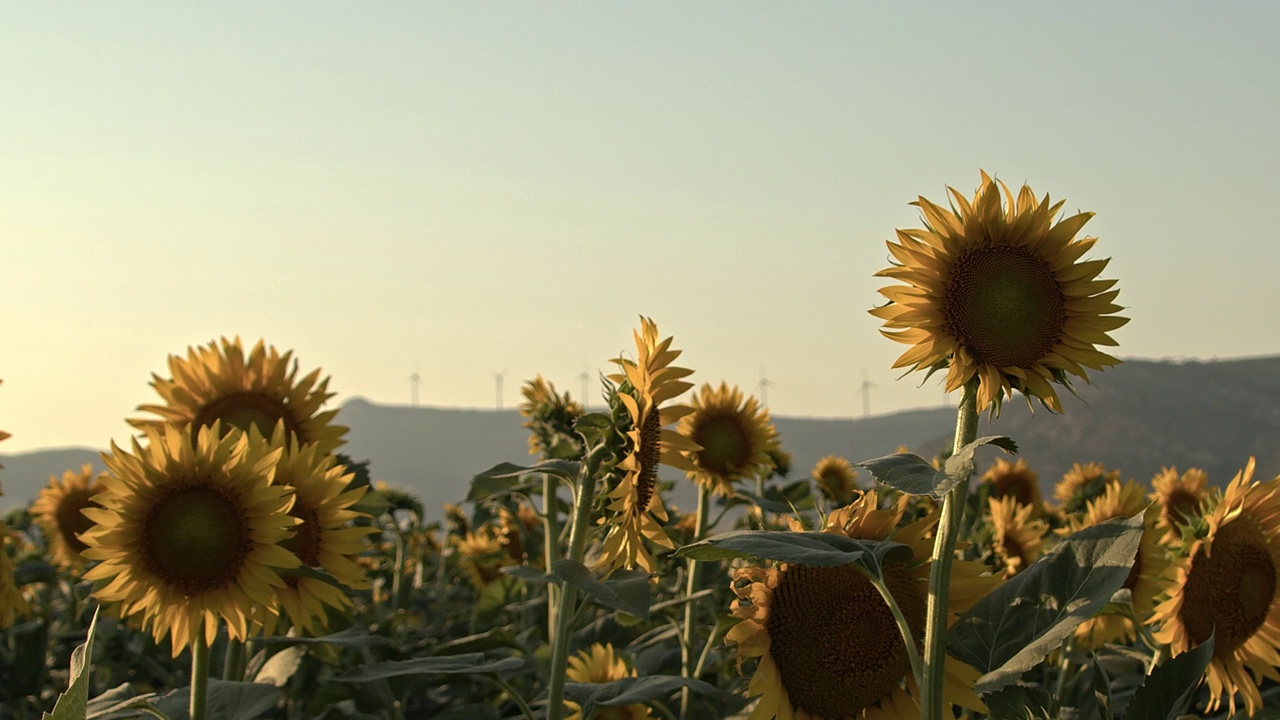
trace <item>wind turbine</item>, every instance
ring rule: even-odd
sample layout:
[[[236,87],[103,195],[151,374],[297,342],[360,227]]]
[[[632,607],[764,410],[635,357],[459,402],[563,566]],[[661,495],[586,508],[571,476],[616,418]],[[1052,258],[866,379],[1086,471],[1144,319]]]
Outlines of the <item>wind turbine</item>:
[[[758,384],[758,394],[761,406],[767,407],[767,388],[770,386],[777,387],[777,384],[767,378],[766,370],[762,365],[760,380]]]
[[[421,378],[416,365],[414,371],[409,377],[409,380],[411,388],[411,405],[416,408],[419,404],[419,386]]]
[[[581,400],[584,411],[586,410],[588,402],[587,400],[588,388],[588,383],[591,376],[587,371],[583,371],[578,377],[581,382]]]
[[[505,370],[500,372],[492,372],[495,382],[496,406],[498,410],[503,410],[503,383]]]
[[[870,413],[870,390],[879,386],[872,383],[868,380],[866,372],[864,367],[862,374],[863,380],[857,391],[862,397],[863,405],[863,418],[869,417]]]

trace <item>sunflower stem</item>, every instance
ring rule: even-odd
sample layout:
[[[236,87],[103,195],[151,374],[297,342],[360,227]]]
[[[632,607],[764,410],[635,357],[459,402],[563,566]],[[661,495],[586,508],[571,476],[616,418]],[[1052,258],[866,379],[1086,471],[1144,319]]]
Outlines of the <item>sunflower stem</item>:
[[[686,596],[690,600],[685,604],[684,615],[682,654],[682,677],[693,677],[694,664],[693,657],[693,646],[697,635],[696,620],[696,602],[692,597],[698,590],[698,579],[700,563],[690,557],[687,566],[687,576]],[[706,485],[699,483],[693,540],[695,543],[703,539],[706,529],[709,512],[709,499],[710,491]],[[682,718],[688,718],[688,708],[691,695],[689,687],[683,687],[681,691],[680,713]]]
[[[543,510],[545,568],[549,571],[558,558],[559,550],[558,541],[559,535],[557,502],[558,482],[556,477],[550,474],[543,474]],[[558,587],[552,583],[547,583],[547,628],[548,634],[556,625],[556,610],[559,597]]]
[[[222,675],[222,679],[226,681],[242,681],[245,668],[246,650],[244,641],[228,637]]]
[[[947,609],[950,579],[958,531],[967,500],[970,478],[967,474],[944,497],[937,529],[930,570],[929,591],[926,616],[926,628],[921,705],[923,720],[938,720],[942,719],[946,635],[948,615]],[[976,438],[978,377],[974,376],[963,388],[957,418],[953,448],[953,455]]]
[[[563,581],[560,585],[560,600],[558,605],[555,630],[552,640],[552,649],[548,695],[547,720],[561,720],[565,709],[563,697],[568,657],[568,648],[576,598],[576,587]],[[599,461],[592,452],[582,468],[575,497],[569,546],[568,559],[581,563],[584,556],[596,482],[595,471]]]
[[[206,720],[206,706],[209,669],[209,651],[204,632],[199,632],[192,648],[192,665],[190,685],[189,712],[190,720]]]
[[[864,574],[880,594],[888,606],[895,620],[906,647],[913,675],[918,687],[923,687],[923,665],[921,656],[917,648],[911,627],[882,577],[877,577],[865,571]]]

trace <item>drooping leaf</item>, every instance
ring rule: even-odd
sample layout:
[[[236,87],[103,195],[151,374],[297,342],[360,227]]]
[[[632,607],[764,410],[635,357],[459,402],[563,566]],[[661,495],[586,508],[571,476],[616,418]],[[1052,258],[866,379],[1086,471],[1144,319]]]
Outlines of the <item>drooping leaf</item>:
[[[70,660],[69,688],[57,698],[52,713],[42,713],[43,720],[84,720],[87,714],[88,696],[90,681],[89,677],[91,665],[94,634],[99,609],[95,609],[94,614],[87,632],[85,642],[73,649]]]
[[[390,642],[387,638],[369,634],[366,630],[356,627],[352,627],[320,637],[288,637],[280,636],[261,638],[262,643],[276,645],[302,645],[321,644],[355,648],[364,647],[376,647],[385,645]]]
[[[647,619],[649,615],[652,591],[648,574],[640,570],[628,570],[616,571],[604,580],[599,580],[591,570],[581,563],[568,559],[561,559],[552,564],[552,574],[575,587],[603,607]]]
[[[983,436],[966,445],[945,460],[942,470],[946,477],[936,488],[935,496],[940,498],[948,492],[957,484],[967,478],[971,477],[975,467],[974,455],[976,450],[983,445],[991,444],[1010,454],[1016,454],[1018,450],[1016,443],[1011,439],[1005,436]]]
[[[1214,639],[1211,635],[1206,641],[1195,648],[1165,661],[1155,668],[1135,692],[1127,707],[1124,720],[1175,720],[1187,711],[1195,697],[1196,691],[1213,654]]]
[[[992,444],[1010,453],[1017,453],[1017,444],[1005,436],[986,436],[966,445],[958,452],[947,458],[941,469],[936,468],[927,460],[915,454],[905,453],[890,455],[858,463],[861,467],[866,467],[878,481],[891,486],[906,494],[921,496],[928,495],[940,499],[962,480],[971,476],[974,468],[974,453],[981,445]]]
[[[665,675],[651,675],[643,677],[627,677],[607,683],[565,683],[565,698],[581,705],[582,718],[590,717],[597,706],[619,706],[646,703],[657,700],[663,700],[685,687],[698,694],[713,694],[719,691],[713,685],[696,679]]]
[[[466,502],[479,502],[498,495],[515,492],[523,492],[534,489],[537,484],[528,477],[535,474],[549,474],[572,482],[579,474],[580,462],[565,460],[550,460],[533,466],[521,466],[510,463],[501,463],[473,477],[470,490],[466,498]]]
[[[1016,680],[1021,674],[1037,664],[1083,622],[1097,613],[1125,583],[1137,550],[1143,529],[1142,513],[1134,517],[1110,520],[1075,533],[1033,564],[982,599],[956,621],[949,632],[949,651],[956,657],[985,673],[976,686],[979,692],[992,692]]]
[[[906,560],[912,557],[912,550],[902,543],[852,539],[836,533],[809,531],[804,532],[782,531],[743,531],[723,533],[680,548],[675,555],[700,560],[719,560],[731,558],[748,558],[773,560],[811,566],[835,566],[858,563],[875,577],[880,577],[882,563],[886,560]]]
[[[208,682],[206,705],[207,717],[222,720],[258,720],[264,714],[276,708],[283,695],[282,690],[270,684],[226,681],[210,678]],[[149,701],[151,706],[172,720],[189,720],[190,687],[186,686],[158,696]]]
[[[254,677],[254,682],[270,684],[276,687],[284,687],[300,666],[306,652],[301,647],[292,646],[284,648],[270,657]]]
[[[469,653],[469,654],[415,658],[409,660],[384,662],[360,666],[334,679],[345,682],[364,682],[378,679],[410,675],[436,675],[498,673],[508,674],[523,669],[526,661],[519,658],[491,658],[482,653]]]
[[[1059,705],[1055,698],[1044,690],[1021,685],[1010,685],[983,698],[989,709],[988,720],[1059,720]]]

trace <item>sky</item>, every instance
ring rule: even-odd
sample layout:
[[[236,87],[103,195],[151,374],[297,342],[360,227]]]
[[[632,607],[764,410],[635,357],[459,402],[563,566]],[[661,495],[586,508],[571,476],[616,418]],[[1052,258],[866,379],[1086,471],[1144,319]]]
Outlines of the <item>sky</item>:
[[[1272,3],[860,3],[163,3],[15,4],[0,27],[0,324],[0,428],[12,434],[3,452],[124,441],[137,405],[156,402],[150,374],[168,375],[165,358],[225,335],[293,350],[303,372],[322,367],[338,397],[408,404],[415,370],[424,406],[494,407],[496,373],[502,373],[506,407],[519,402],[519,383],[540,373],[578,397],[582,372],[593,378],[632,343],[640,314],[654,319],[701,383],[727,381],[753,391],[767,374],[769,406],[777,416],[861,416],[864,378],[874,414],[947,402],[939,384],[890,369],[904,347],[881,336],[872,315],[893,229],[920,227],[916,196],[942,202],[948,184],[971,195],[983,170],[1096,215],[1082,234],[1101,238],[1089,258],[1109,257],[1130,324],[1114,333],[1119,357],[1212,359],[1280,353],[1280,248],[1266,219],[1280,194],[1280,46],[1273,41],[1280,7]]]

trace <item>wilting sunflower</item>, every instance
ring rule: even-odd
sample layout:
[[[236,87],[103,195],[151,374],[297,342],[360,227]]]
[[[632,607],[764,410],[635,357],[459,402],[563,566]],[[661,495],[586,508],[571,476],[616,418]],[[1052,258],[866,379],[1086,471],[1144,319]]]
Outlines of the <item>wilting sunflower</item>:
[[[619,383],[618,398],[627,409],[633,427],[627,432],[631,449],[617,467],[626,474],[607,495],[607,508],[613,516],[604,520],[609,526],[597,563],[603,567],[630,567],[638,565],[649,571],[654,570],[654,559],[644,545],[644,538],[666,548],[675,547],[660,525],[668,519],[657,485],[658,465],[663,464],[690,472],[699,470],[683,453],[699,450],[699,446],[683,435],[667,427],[692,412],[692,408],[682,405],[659,406],[691,388],[692,384],[682,380],[693,371],[670,365],[682,352],[670,349],[672,337],[659,341],[657,328],[651,319],[641,317],[642,331],[635,334],[638,356],[636,361],[620,358],[614,360],[625,372],[608,376],[612,382]]]
[[[768,452],[778,447],[777,433],[766,409],[761,407],[755,397],[744,396],[739,388],[722,381],[717,388],[705,383],[691,401],[692,411],[679,421],[678,433],[702,447],[685,453],[697,469],[686,473],[690,479],[724,497],[732,496],[734,483],[747,478],[765,477],[772,473],[774,467]]]
[[[534,380],[528,381],[520,388],[525,400],[519,407],[520,414],[528,419],[522,425],[530,430],[528,441],[530,455],[553,454],[559,457],[567,457],[581,451],[580,443],[574,432],[574,423],[584,414],[584,407],[579,403],[572,400],[568,392],[559,393],[551,382],[538,375]]]
[[[1236,712],[1236,693],[1240,694],[1250,717],[1263,705],[1258,685],[1265,678],[1280,681],[1276,668],[1280,665],[1280,478],[1260,483],[1251,481],[1256,462],[1251,458],[1246,466],[1229,484],[1218,507],[1207,517],[1208,535],[1191,543],[1182,559],[1176,560],[1163,580],[1168,599],[1156,607],[1154,619],[1161,627],[1152,636],[1169,645],[1175,657],[1204,642],[1212,634],[1215,648],[1206,675],[1211,697],[1206,710],[1217,711],[1225,696],[1231,715]]]
[[[30,608],[20,589],[16,586],[13,573],[14,569],[9,554],[9,547],[12,543],[8,526],[0,520],[0,629],[5,629],[12,625],[16,616],[25,616],[30,614]]]
[[[1055,486],[1054,497],[1061,504],[1063,513],[1075,513],[1084,509],[1088,503],[1102,494],[1111,482],[1118,482],[1121,474],[1118,470],[1107,471],[1102,464],[1095,462],[1085,464],[1075,463],[1072,467]]]
[[[821,494],[838,507],[853,501],[857,488],[855,484],[858,474],[852,467],[847,459],[833,455],[828,455],[820,459],[815,465],[811,472]]]
[[[91,498],[103,488],[95,477],[91,464],[84,464],[79,472],[69,470],[64,473],[61,479],[51,476],[47,487],[41,490],[30,511],[46,537],[52,562],[62,567],[71,568],[83,566],[84,561],[80,554],[87,546],[77,537],[92,527],[93,523],[80,512],[87,507],[99,507]]]
[[[193,443],[191,424],[184,428],[146,429],[146,448],[134,440],[132,454],[113,444],[111,453],[102,455],[109,471],[101,480],[105,490],[94,498],[102,506],[82,511],[96,525],[81,536],[87,547],[82,556],[100,562],[83,576],[103,583],[93,594],[103,603],[119,603],[124,616],[139,615],[158,643],[170,635],[174,657],[201,635],[211,644],[223,622],[232,638],[245,639],[255,606],[272,606],[278,589],[285,585],[278,571],[299,567],[299,559],[279,544],[292,534],[298,520],[288,513],[295,499],[292,488],[273,484],[274,468],[283,451],[237,431],[223,435],[217,421],[212,427],[202,428]]]
[[[1025,569],[1043,554],[1043,541],[1049,526],[1042,520],[1032,519],[1037,507],[1020,504],[1014,496],[1008,495],[1000,498],[989,497],[988,502],[994,534],[994,553],[1003,566],[1005,578],[1010,577]]]
[[[275,466],[275,484],[293,489],[296,499],[288,513],[298,520],[294,536],[283,541],[282,546],[297,556],[304,566],[327,572],[332,579],[354,590],[367,589],[369,585],[364,569],[354,561],[366,547],[365,538],[377,530],[371,526],[351,526],[351,521],[367,515],[351,509],[367,491],[367,486],[347,490],[353,475],[331,455],[320,453],[317,445],[299,446],[296,440],[285,440],[282,427],[278,427],[271,446],[286,449]],[[283,587],[276,589],[276,601],[295,626],[310,634],[326,628],[327,607],[339,610],[348,609],[353,605],[344,592],[330,583],[317,578],[285,574]],[[268,632],[275,632],[278,614],[262,614],[262,623]]]
[[[737,597],[731,609],[741,621],[728,632],[725,642],[737,644],[739,669],[746,659],[760,659],[746,693],[761,698],[749,719],[792,718],[803,720],[859,718],[902,719],[919,717],[918,692],[903,639],[890,611],[876,588],[853,566],[817,567],[784,564],[778,568],[746,567],[735,571],[732,588]],[[911,547],[915,560],[885,563],[884,579],[920,645],[924,635],[932,541],[926,536],[938,520],[935,514],[896,530],[905,506],[879,510],[876,490],[869,490],[852,504],[831,513],[826,531],[869,540],[891,539]],[[980,563],[956,559],[951,580],[948,623],[999,583]],[[972,689],[981,673],[949,656],[944,665],[944,707],[956,704],[980,712],[987,710]]]
[[[1042,505],[1042,501],[1037,472],[1030,469],[1026,460],[1019,458],[1015,463],[998,458],[995,463],[981,478],[980,482],[988,487],[988,497],[997,499],[1011,497],[1019,504],[1033,507],[1037,513]]]
[[[281,355],[275,347],[268,347],[260,340],[246,357],[239,337],[232,341],[225,339],[197,348],[188,348],[187,358],[170,355],[168,361],[172,379],[163,379],[153,374],[152,385],[165,401],[165,405],[141,405],[138,410],[159,414],[163,420],[131,419],[130,424],[140,429],[159,428],[168,423],[206,427],[220,419],[224,433],[235,428],[246,432],[253,425],[264,437],[270,437],[278,422],[283,422],[290,437],[304,444],[317,443],[323,453],[329,453],[342,445],[347,428],[331,424],[338,410],[320,412],[320,407],[335,394],[327,391],[328,378],[320,379],[320,368],[299,379],[297,363],[290,350]]]
[[[566,679],[571,682],[604,684],[625,678],[636,676],[636,671],[628,667],[626,662],[616,654],[612,644],[604,645],[595,642],[589,649],[580,651],[568,660]],[[597,720],[648,720],[653,717],[646,706],[639,704],[621,706],[602,706],[591,716]],[[567,700],[566,704],[573,712],[564,720],[582,720],[581,705]]]
[[[1117,344],[1108,334],[1128,321],[1117,315],[1115,281],[1096,279],[1110,259],[1078,262],[1096,243],[1096,237],[1074,238],[1093,213],[1080,213],[1053,223],[1064,201],[1051,205],[1047,195],[1038,202],[1029,186],[1023,185],[1016,200],[1008,187],[981,172],[981,184],[971,202],[951,187],[952,208],[943,208],[921,197],[914,203],[922,212],[925,230],[897,230],[898,242],[886,243],[895,260],[893,266],[876,274],[908,283],[879,290],[890,302],[870,312],[885,321],[883,335],[912,346],[893,366],[932,371],[947,367],[946,391],[958,389],[975,376],[979,378],[978,411],[991,407],[997,415],[1003,398],[1016,389],[1058,413],[1063,410],[1051,382],[1070,388],[1068,372],[1088,382],[1085,366],[1099,371],[1120,361],[1094,348]]]
[[[1176,467],[1165,467],[1152,480],[1153,492],[1149,495],[1150,499],[1157,502],[1161,509],[1158,526],[1165,531],[1161,542],[1173,542],[1180,538],[1180,526],[1199,515],[1209,495],[1207,475],[1201,469],[1191,468],[1180,476]]]

